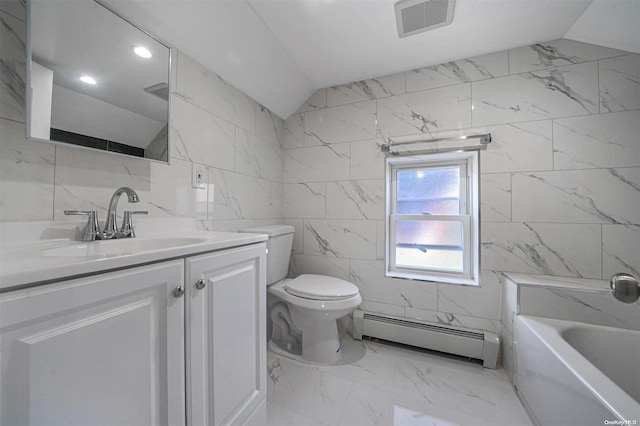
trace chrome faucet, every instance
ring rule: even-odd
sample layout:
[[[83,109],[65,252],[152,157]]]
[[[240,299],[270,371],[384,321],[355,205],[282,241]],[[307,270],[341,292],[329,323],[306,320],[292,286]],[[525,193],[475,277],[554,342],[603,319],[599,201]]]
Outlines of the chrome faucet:
[[[139,202],[139,198],[136,192],[132,189],[128,187],[121,187],[115,191],[110,200],[107,213],[107,218],[104,230],[101,235],[102,239],[125,238],[135,236],[132,225],[131,218],[131,214],[146,214],[149,212],[143,211],[129,212],[125,212],[121,229],[119,232],[116,224],[117,207],[120,196],[124,193],[127,195],[129,203],[135,203]]]
[[[131,216],[135,214],[148,214],[148,211],[125,211],[123,215],[123,221],[120,230],[117,229],[116,220],[117,206],[120,196],[124,193],[126,194],[130,203],[135,203],[139,202],[139,198],[136,192],[132,189],[128,187],[121,187],[115,191],[110,200],[108,208],[106,224],[103,231],[101,232],[98,224],[97,211],[63,211],[67,215],[88,215],[88,221],[82,241],[90,241],[120,238],[128,238],[135,237]]]
[[[631,275],[626,273],[616,273],[611,277],[610,284],[613,296],[617,299],[625,303],[635,303],[640,297],[640,285],[637,279]]]

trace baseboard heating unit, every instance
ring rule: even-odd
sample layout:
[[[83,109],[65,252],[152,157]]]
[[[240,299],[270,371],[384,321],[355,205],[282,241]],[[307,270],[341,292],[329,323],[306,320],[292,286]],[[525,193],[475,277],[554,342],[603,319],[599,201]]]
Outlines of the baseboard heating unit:
[[[482,360],[485,368],[496,369],[500,343],[498,335],[487,331],[476,330],[431,323],[423,321],[355,310],[353,314],[353,337],[358,340],[362,340],[363,336],[371,337],[451,354]]]

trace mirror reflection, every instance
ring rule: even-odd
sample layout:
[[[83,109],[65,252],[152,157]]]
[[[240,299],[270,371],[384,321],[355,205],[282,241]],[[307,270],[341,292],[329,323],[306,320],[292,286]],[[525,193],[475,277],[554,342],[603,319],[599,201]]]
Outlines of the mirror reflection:
[[[58,142],[168,162],[169,67],[170,63],[169,48],[116,14],[102,4],[92,0],[67,1],[49,0],[30,0],[29,5],[29,41],[30,65],[28,69],[28,115],[27,136],[34,139]]]

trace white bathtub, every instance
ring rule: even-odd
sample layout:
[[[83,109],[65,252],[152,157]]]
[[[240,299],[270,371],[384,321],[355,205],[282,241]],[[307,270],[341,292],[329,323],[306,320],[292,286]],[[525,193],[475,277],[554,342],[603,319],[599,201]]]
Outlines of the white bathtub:
[[[515,315],[514,320],[514,339],[515,369],[513,379],[517,392],[535,423],[543,425],[640,425],[640,332],[636,331],[574,322]]]

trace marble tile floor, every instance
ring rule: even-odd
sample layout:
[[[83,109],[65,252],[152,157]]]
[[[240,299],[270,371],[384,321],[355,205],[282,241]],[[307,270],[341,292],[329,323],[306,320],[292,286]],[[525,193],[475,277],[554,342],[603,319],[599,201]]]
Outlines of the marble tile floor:
[[[466,426],[495,425],[530,426],[531,423],[513,390],[510,382],[503,369],[493,370],[485,369],[480,364],[383,343],[355,341],[347,333],[341,340],[344,358],[338,366],[311,366],[268,352],[268,385],[267,404],[268,422],[269,426],[293,425],[330,426],[334,425],[365,426],[375,425]]]

